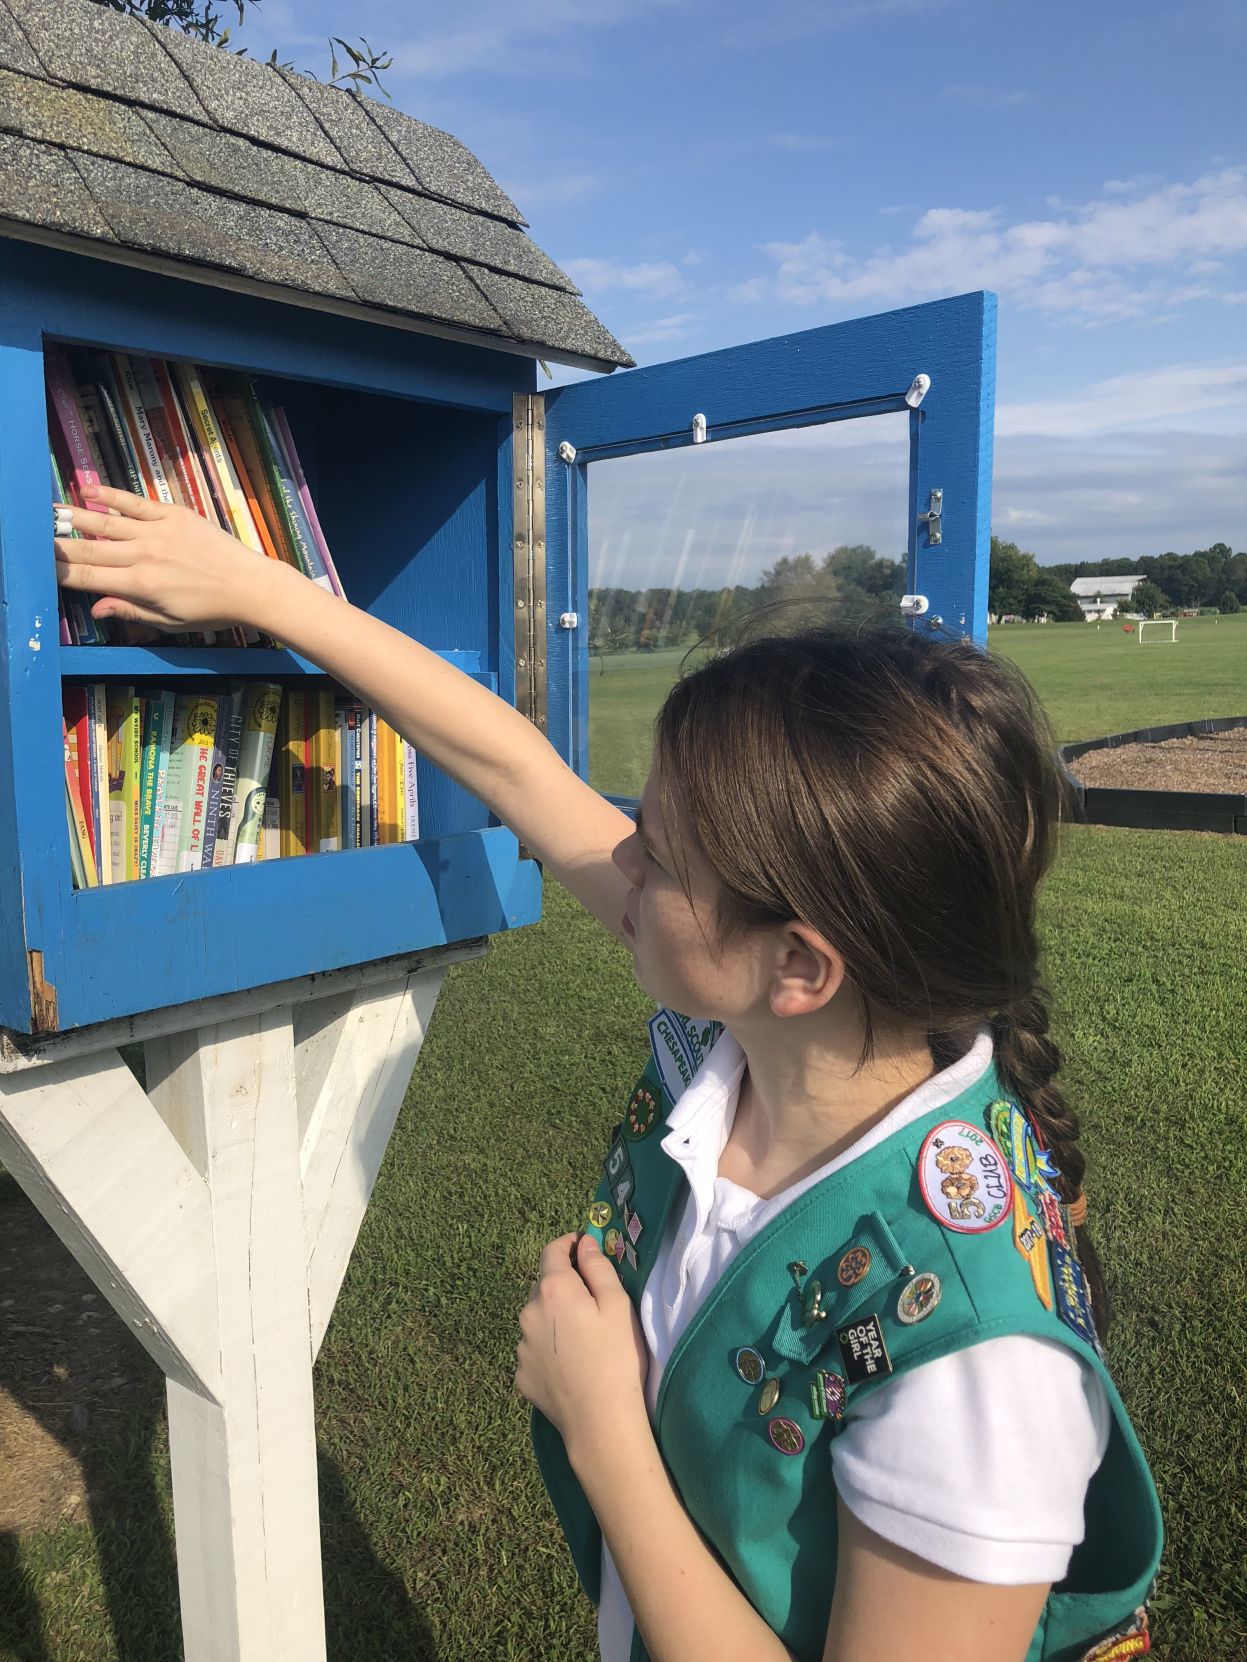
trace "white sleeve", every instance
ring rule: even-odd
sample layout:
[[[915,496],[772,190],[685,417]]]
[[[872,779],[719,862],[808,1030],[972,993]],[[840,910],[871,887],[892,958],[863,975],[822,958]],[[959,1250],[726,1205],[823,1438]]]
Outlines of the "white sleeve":
[[[836,1490],[859,1521],[889,1541],[959,1576],[987,1583],[1017,1585],[1060,1581],[1083,1534],[1086,1489],[1107,1448],[1112,1416],[1100,1379],[1072,1350],[1055,1340],[1020,1334],[987,1340],[909,1370],[850,1407],[831,1448]]]

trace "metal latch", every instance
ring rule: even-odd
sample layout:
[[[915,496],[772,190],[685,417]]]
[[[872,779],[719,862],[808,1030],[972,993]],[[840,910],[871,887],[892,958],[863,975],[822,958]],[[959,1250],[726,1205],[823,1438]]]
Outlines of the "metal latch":
[[[578,613],[571,611],[567,611],[560,614],[558,622],[561,629],[569,631],[577,629],[579,622]]]
[[[931,381],[930,377],[924,373],[920,373],[914,379],[905,395],[905,403],[911,408],[917,409],[930,389]]]
[[[691,426],[693,443],[698,444],[705,442],[707,435],[707,423],[705,414],[699,413],[694,415]]]
[[[917,514],[918,523],[926,525],[930,545],[934,546],[942,543],[942,511],[943,493],[942,489],[932,489],[930,492],[928,512]]]
[[[928,597],[918,594],[907,594],[902,596],[899,603],[901,612],[907,616],[921,616],[927,612],[929,604]]]
[[[575,448],[569,441],[564,441],[559,444],[558,453],[559,458],[569,465],[575,462],[577,453]]]

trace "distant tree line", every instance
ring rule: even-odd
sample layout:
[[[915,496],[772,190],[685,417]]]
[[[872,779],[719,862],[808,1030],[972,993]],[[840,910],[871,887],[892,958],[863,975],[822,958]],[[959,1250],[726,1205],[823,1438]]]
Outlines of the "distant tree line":
[[[1039,566],[1034,556],[1021,550],[1017,544],[992,538],[988,610],[995,615],[1036,616],[1045,613],[1057,621],[1082,616],[1070,592],[1070,583],[1079,578],[1136,574],[1147,589],[1135,592],[1125,608],[1150,613],[1182,608],[1215,607],[1223,611],[1238,611],[1247,601],[1247,552],[1235,552],[1223,541],[1186,555],[1175,553]]]

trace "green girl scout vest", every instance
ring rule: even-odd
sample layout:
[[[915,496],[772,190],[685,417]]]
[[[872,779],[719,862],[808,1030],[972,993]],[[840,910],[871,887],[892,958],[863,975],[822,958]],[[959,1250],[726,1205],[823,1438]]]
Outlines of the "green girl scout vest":
[[[1149,1650],[1146,1607],[1161,1554],[1161,1513],[1145,1457],[1099,1351],[1068,1215],[1050,1181],[1055,1172],[1021,1109],[1004,1097],[993,1068],[977,1083],[805,1192],[740,1250],[681,1336],[663,1374],[654,1417],[655,1437],[683,1504],[703,1536],[760,1615],[801,1662],[822,1657],[834,1583],[836,1501],[828,1443],[852,1404],[905,1370],[990,1337],[1030,1333],[1064,1342],[1097,1372],[1114,1416],[1108,1448],[1087,1492],[1085,1537],[1046,1603],[1025,1662],[1122,1662]],[[683,1200],[684,1172],[661,1148],[661,1127],[720,1030],[661,1011],[650,1024],[654,1052],[614,1136],[588,1222],[637,1304],[674,1205]],[[582,1586],[595,1605],[600,1595],[601,1533],[555,1429],[535,1410],[531,1428],[538,1464],[567,1538]],[[640,1635],[634,1629],[631,1662],[648,1662]]]

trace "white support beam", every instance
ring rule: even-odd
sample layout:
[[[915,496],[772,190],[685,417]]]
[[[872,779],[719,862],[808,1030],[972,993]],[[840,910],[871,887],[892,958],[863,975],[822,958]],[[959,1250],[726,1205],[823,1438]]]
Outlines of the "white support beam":
[[[132,1073],[114,1050],[0,1077],[0,1159],[128,1327],[172,1380],[211,1399],[221,1390],[216,1298],[212,1270],[212,1225],[207,1188],[201,1176],[157,1117]]]
[[[307,1093],[319,1086],[306,1122],[302,1152],[304,1201],[307,1233],[312,1354],[319,1351],[373,1187],[444,979],[444,969],[426,970],[385,987],[355,993],[350,1010],[339,1013],[331,1029],[324,1029],[307,1052]],[[332,1056],[327,1055],[327,1035],[332,1035]]]

